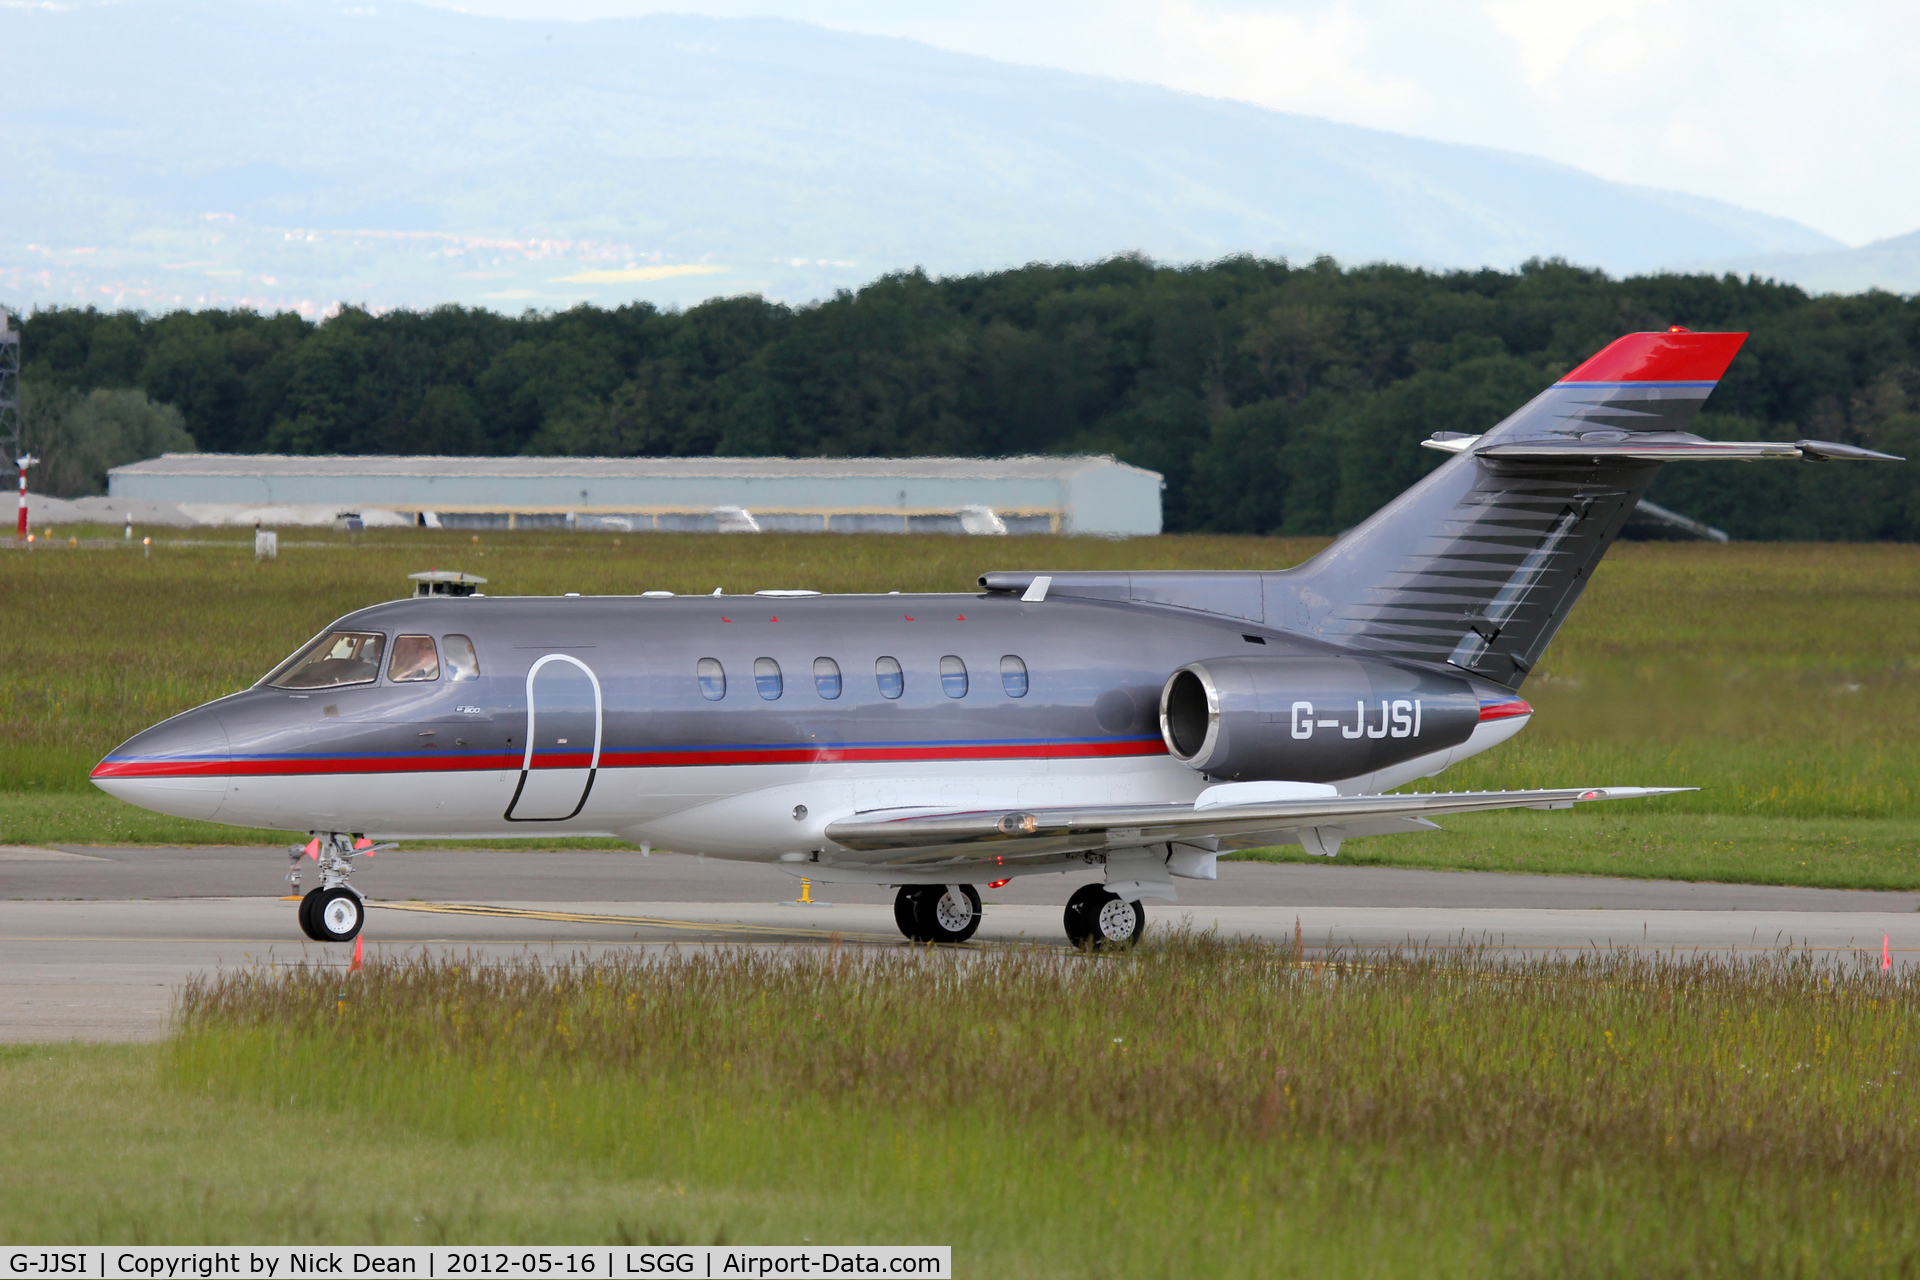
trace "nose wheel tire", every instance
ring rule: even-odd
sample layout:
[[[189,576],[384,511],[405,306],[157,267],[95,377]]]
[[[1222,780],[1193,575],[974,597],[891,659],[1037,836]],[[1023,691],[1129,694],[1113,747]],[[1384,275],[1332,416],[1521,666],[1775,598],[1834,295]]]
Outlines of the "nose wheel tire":
[[[364,902],[354,890],[344,887],[314,889],[303,897],[299,910],[299,919],[302,928],[309,938],[321,942],[344,942],[353,940],[360,932],[365,920]]]
[[[1144,934],[1146,922],[1144,908],[1138,901],[1128,902],[1099,885],[1081,886],[1070,898],[1065,908],[1064,923],[1069,942],[1077,948],[1092,950],[1129,948],[1137,943]]]
[[[325,892],[324,888],[315,887],[302,896],[297,908],[297,917],[300,929],[307,938],[316,941],[322,940],[313,919],[313,913],[319,899]]]
[[[982,904],[977,890],[971,885],[958,885],[959,895],[954,894],[954,887],[934,885],[930,886],[902,886],[895,898],[895,922],[906,937],[917,942],[959,944],[967,941],[976,933],[982,918]]]

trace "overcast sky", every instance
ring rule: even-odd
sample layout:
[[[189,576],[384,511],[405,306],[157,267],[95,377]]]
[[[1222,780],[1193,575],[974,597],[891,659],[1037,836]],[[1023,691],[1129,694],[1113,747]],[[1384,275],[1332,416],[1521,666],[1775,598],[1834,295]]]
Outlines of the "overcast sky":
[[[503,16],[585,18],[663,12],[786,17],[859,32],[896,35],[1009,61],[1120,77],[1433,138],[1495,146],[1553,158],[1613,179],[1683,190],[1794,218],[1853,245],[1920,229],[1920,0],[1235,0],[675,0],[461,0],[446,7]]]

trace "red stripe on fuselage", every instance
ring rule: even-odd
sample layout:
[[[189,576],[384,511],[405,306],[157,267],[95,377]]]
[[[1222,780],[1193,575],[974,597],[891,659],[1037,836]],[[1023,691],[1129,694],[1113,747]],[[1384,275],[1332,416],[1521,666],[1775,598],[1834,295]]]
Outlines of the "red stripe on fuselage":
[[[1481,705],[1479,721],[1484,722],[1508,718],[1531,715],[1533,710],[1527,702],[1518,698],[1506,701]]]
[[[417,772],[439,772],[519,769],[523,759],[520,754],[497,756],[458,756],[391,758],[305,758],[230,760],[105,760],[95,767],[90,776],[96,778],[221,776],[271,776]]]
[[[680,750],[607,752],[600,757],[601,768],[691,767],[731,765],[1102,758],[1134,757],[1165,754],[1166,748],[1159,739],[1087,743],[911,745],[896,747],[689,748]],[[346,774],[429,773],[520,769],[524,757],[518,755],[220,760],[105,760],[92,771],[93,778],[224,776],[320,776]],[[538,755],[536,768],[586,768],[592,757],[584,753],[555,756]]]

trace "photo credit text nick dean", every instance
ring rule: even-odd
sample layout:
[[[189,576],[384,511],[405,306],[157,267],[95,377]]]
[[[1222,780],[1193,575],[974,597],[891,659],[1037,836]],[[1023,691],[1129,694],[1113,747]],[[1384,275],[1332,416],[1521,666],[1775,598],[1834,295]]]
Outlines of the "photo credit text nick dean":
[[[329,1280],[403,1277],[412,1280],[669,1280],[770,1280],[797,1277],[916,1277],[945,1280],[952,1276],[950,1246],[712,1246],[582,1247],[457,1247],[435,1246],[304,1247],[269,1246],[10,1248],[1,1255],[3,1280]]]

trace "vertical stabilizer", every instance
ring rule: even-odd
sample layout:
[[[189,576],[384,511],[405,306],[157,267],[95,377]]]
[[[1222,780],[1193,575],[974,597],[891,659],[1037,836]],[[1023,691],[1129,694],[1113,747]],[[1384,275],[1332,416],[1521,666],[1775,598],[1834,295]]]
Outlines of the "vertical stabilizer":
[[[1432,443],[1457,455],[1303,566],[1265,576],[1266,620],[1303,634],[1393,658],[1448,665],[1517,689],[1541,655],[1662,462],[1653,457],[1670,448],[1680,457],[1707,443],[1685,432],[1746,336],[1673,331],[1621,337],[1480,437],[1435,439]]]

